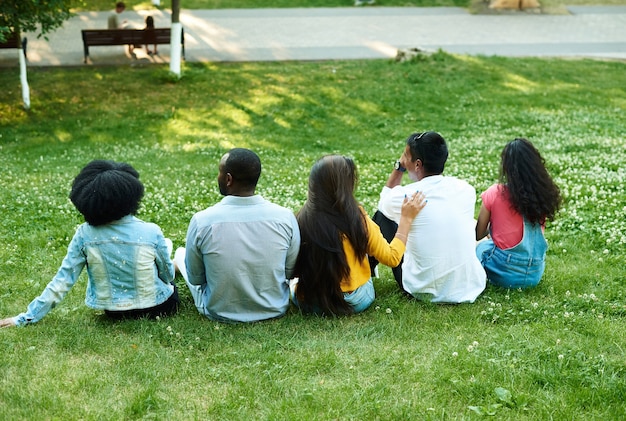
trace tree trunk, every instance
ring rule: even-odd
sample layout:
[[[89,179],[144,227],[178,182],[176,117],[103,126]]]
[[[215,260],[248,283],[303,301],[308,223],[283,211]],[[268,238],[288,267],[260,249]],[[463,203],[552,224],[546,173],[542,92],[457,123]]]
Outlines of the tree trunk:
[[[180,0],[172,0],[172,15],[171,34],[170,47],[171,51],[170,64],[170,71],[180,78],[181,76],[181,50],[182,26],[179,21],[180,11]]]
[[[30,94],[28,82],[27,78],[26,55],[24,49],[24,40],[21,36],[19,29],[15,27],[15,32],[18,42],[19,47],[18,49],[20,69],[20,79],[22,90],[22,96],[25,110],[30,110]]]

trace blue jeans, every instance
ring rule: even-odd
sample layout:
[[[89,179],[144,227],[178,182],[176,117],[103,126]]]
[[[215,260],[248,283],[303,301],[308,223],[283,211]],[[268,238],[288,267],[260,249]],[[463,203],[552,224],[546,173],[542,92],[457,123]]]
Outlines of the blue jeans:
[[[373,282],[371,278],[368,281],[368,282],[358,288],[354,291],[349,293],[344,293],[344,298],[347,303],[350,304],[353,309],[354,313],[358,313],[362,312],[371,306],[375,298],[375,292]]]
[[[372,279],[369,279],[364,285],[349,293],[344,293],[344,299],[353,309],[354,313],[358,313],[362,312],[371,306],[375,298],[375,292]],[[290,297],[292,302],[298,307],[300,307],[296,297],[295,290],[298,282],[290,282]]]
[[[547,245],[540,225],[530,223],[524,220],[524,231],[522,240],[514,247],[507,249],[501,249],[496,246],[491,239],[478,243],[476,250],[477,256],[486,271],[489,283],[506,288],[526,288],[536,286],[540,281],[545,269],[545,257],[547,249]]]

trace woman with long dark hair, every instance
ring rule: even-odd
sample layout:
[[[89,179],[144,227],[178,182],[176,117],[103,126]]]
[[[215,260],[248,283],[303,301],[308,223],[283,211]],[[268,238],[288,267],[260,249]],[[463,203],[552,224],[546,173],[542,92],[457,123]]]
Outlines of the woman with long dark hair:
[[[298,278],[293,297],[294,302],[304,311],[327,315],[343,315],[361,312],[368,308],[374,300],[374,290],[368,256],[373,256],[381,263],[393,267],[399,264],[404,253],[408,232],[412,221],[426,204],[423,194],[417,192],[411,197],[405,198],[402,210],[402,216],[395,238],[389,244],[380,232],[380,228],[369,218],[354,196],[358,178],[356,165],[352,159],[337,155],[329,155],[321,158],[313,165],[309,178],[308,198],[297,216],[302,240],[295,272]]]
[[[489,281],[496,285],[508,288],[522,288],[536,286],[539,282],[545,269],[545,257],[548,246],[543,233],[546,220],[553,220],[562,200],[559,189],[550,176],[539,152],[530,141],[522,138],[511,140],[504,148],[501,155],[500,181],[481,194],[483,200],[476,227],[476,239],[480,240],[490,233],[490,238],[477,244],[477,255],[486,270]]]

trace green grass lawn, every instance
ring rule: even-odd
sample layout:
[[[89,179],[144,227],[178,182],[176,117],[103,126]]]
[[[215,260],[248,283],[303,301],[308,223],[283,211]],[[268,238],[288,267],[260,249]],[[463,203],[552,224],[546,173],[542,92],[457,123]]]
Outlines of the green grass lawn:
[[[0,330],[0,420],[254,419],[275,420],[398,420],[402,419],[619,420],[626,419],[626,267],[626,153],[626,62],[611,61],[466,57],[439,53],[402,64],[388,60],[293,63],[185,64],[181,81],[173,82],[164,66],[130,67],[30,68],[31,112],[23,111],[16,69],[0,69],[0,209],[0,318],[18,314],[39,294],[55,273],[81,217],[67,199],[72,179],[89,160],[100,158],[127,161],[137,168],[147,189],[139,217],[158,223],[177,246],[182,246],[190,216],[220,199],[216,181],[218,158],[232,146],[257,150],[264,164],[258,194],[296,211],[305,201],[308,171],[315,160],[327,152],[354,156],[362,177],[356,195],[370,214],[374,212],[379,192],[409,133],[436,129],[449,141],[450,156],[445,173],[467,179],[479,193],[497,180],[500,150],[513,137],[526,136],[538,147],[565,197],[563,209],[545,231],[550,246],[545,276],[537,288],[525,292],[490,287],[471,305],[435,305],[407,300],[399,294],[388,268],[375,281],[377,300],[365,314],[332,320],[300,315],[294,308],[283,319],[246,325],[217,324],[198,315],[181,280],[181,313],[171,319],[114,323],[84,306],[85,274],[61,304],[35,326]]]

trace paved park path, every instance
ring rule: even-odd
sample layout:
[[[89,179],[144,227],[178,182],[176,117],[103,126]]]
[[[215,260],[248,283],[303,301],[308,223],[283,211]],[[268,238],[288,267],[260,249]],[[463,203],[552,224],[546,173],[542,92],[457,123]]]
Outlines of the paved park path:
[[[460,8],[377,7],[268,9],[181,10],[180,19],[185,31],[186,60],[190,62],[219,62],[390,58],[395,56],[398,49],[416,47],[432,51],[441,49],[447,52],[474,55],[582,57],[626,59],[626,6],[567,7],[569,14],[553,15],[526,13],[511,13],[496,15],[473,15]],[[78,14],[49,36],[47,41],[28,33],[28,66],[84,66],[81,29],[105,28],[108,12],[88,12]],[[150,57],[140,51],[135,58],[128,56],[123,46],[89,48],[93,64],[128,64],[169,61],[169,46],[161,45],[158,56]],[[146,15],[153,15],[157,27],[168,27],[172,18],[168,10],[125,11],[126,19],[141,29]],[[16,50],[0,50],[0,66],[17,66]]]

